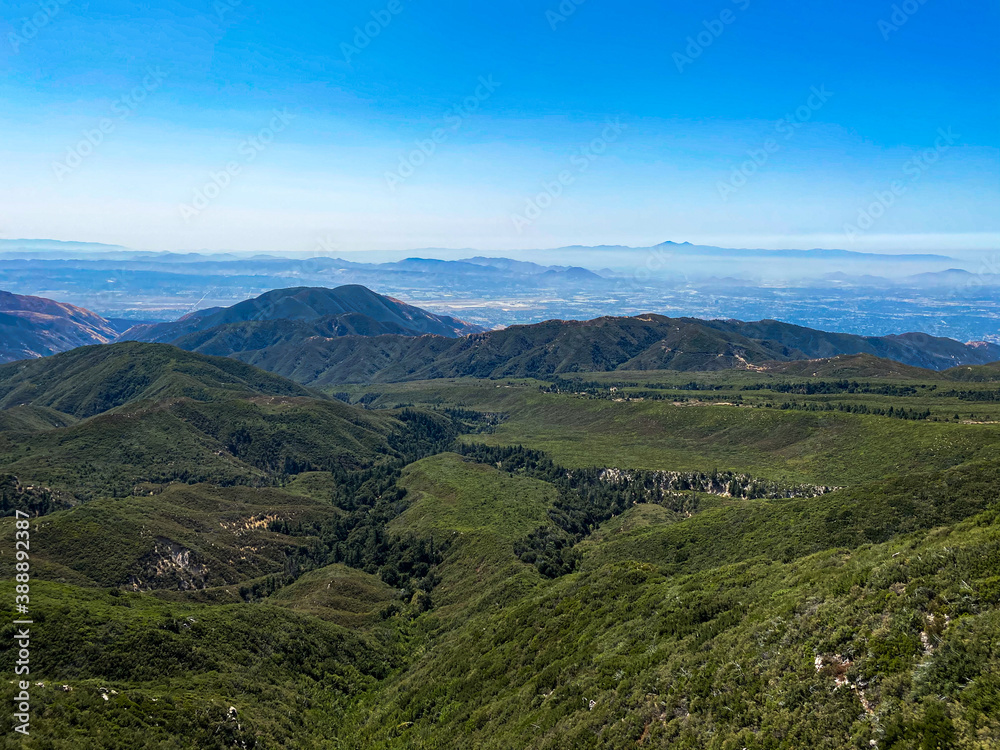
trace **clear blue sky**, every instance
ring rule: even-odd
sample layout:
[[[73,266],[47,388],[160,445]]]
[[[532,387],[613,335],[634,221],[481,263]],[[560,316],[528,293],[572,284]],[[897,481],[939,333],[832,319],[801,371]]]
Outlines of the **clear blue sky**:
[[[0,2],[0,236],[92,240],[154,249],[353,250],[428,247],[524,248],[582,244],[651,244],[668,239],[740,246],[963,250],[1000,249],[1000,4],[992,0],[792,2],[788,0],[628,1],[515,0],[499,3],[410,0],[340,0],[334,3],[53,1],[49,4]]]

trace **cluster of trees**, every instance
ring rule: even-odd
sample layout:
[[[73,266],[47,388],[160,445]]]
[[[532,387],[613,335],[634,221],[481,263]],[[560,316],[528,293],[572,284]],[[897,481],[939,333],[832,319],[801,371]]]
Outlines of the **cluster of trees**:
[[[1000,390],[968,390],[962,391],[954,390],[942,394],[942,396],[954,397],[965,401],[988,402],[995,402],[1000,401]]]
[[[778,407],[782,410],[823,411],[830,412],[835,411],[856,414],[865,414],[907,420],[925,420],[931,417],[931,409],[909,409],[902,407],[875,407],[865,404],[825,403],[809,402],[811,403],[785,402]]]
[[[578,567],[581,557],[580,553],[575,549],[576,537],[559,528],[541,527],[530,532],[528,536],[516,542],[514,548],[515,553],[522,562],[536,566],[540,573],[549,578],[555,578],[572,572]]]
[[[645,387],[652,389],[695,391],[713,391],[728,390],[730,386],[720,384],[700,383],[691,380],[689,383],[679,385],[647,383]]]
[[[20,484],[16,476],[8,474],[0,474],[0,517],[14,515],[17,509],[36,516],[47,514],[56,510],[68,508],[70,504],[57,498],[50,489],[38,487],[26,487]]]
[[[295,578],[288,575],[272,575],[261,581],[256,581],[240,587],[239,592],[242,599],[247,602],[254,602],[261,601],[285,586],[289,585],[294,582]]]
[[[358,399],[357,403],[366,407],[370,405],[375,401],[379,399],[383,395],[378,392],[369,392],[364,394]]]
[[[745,499],[774,499],[821,496],[837,488],[804,484],[791,484],[755,478],[750,475],[730,471],[692,472],[645,471],[625,471],[609,468],[601,473],[601,480],[619,488],[631,488],[644,493],[647,502],[663,505],[670,504],[675,506],[679,494],[683,503],[683,493],[703,493]],[[684,512],[693,512],[698,508],[695,501],[678,509]]]
[[[468,434],[482,434],[495,432],[496,427],[508,418],[509,414],[501,412],[483,412],[461,408],[447,408],[442,412],[448,417],[461,425],[461,432]]]
[[[293,475],[309,471],[314,471],[321,468],[288,450],[273,434],[263,434],[256,430],[251,430],[246,424],[239,424],[226,438],[226,449],[234,456],[251,465],[273,474]]]
[[[608,398],[613,389],[636,386],[636,383],[604,383],[593,381],[573,380],[556,377],[545,378],[549,383],[538,387],[540,392],[558,394],[566,393],[578,395],[584,395],[594,398]]]
[[[918,386],[887,384],[879,385],[844,379],[832,381],[755,383],[739,386],[738,390],[746,392],[765,391],[788,394],[815,395],[846,394],[862,394],[901,397],[915,396],[924,388],[935,390],[936,386]],[[570,393],[584,395],[593,398],[614,398],[623,395],[616,391],[626,388],[637,388],[639,384],[630,382],[604,382],[573,380],[550,376],[547,385],[539,387],[540,391],[548,393]],[[635,391],[628,393],[629,397],[650,400],[686,400],[684,396],[664,395],[655,391],[674,391],[715,392],[736,390],[737,386],[732,384],[702,383],[692,381],[683,384],[647,383],[643,386],[648,391]],[[998,400],[1000,392],[968,391],[960,393],[967,394],[971,400]],[[729,399],[737,403],[743,399],[736,394]],[[995,393],[992,399],[984,394]],[[959,391],[947,395],[959,396]]]
[[[633,388],[638,386],[638,382],[621,381],[607,382],[578,379],[570,379],[555,375],[548,376],[537,376],[536,379],[546,381],[549,385],[539,387],[544,392],[551,392],[555,393],[566,392],[580,393],[587,392],[605,391],[611,388]]]
[[[637,383],[602,383],[556,379],[547,385],[539,387],[540,392],[557,394],[566,393],[585,396],[589,398],[609,400],[625,398],[630,399],[639,399],[655,401],[668,400],[686,400],[686,396],[666,395],[652,391],[633,391],[626,393],[618,389],[638,387]],[[663,388],[654,384],[653,388]]]
[[[509,473],[529,476],[552,484],[558,489],[558,498],[553,508],[549,510],[549,516],[559,531],[555,533],[547,527],[541,527],[515,545],[515,551],[523,561],[534,564],[539,571],[551,577],[564,574],[575,568],[577,557],[567,554],[567,549],[592,531],[597,525],[622,512],[637,499],[626,492],[617,491],[599,479],[600,469],[586,469],[570,472],[554,463],[545,453],[520,446],[463,445],[458,447],[459,452],[477,462],[494,466]]]
[[[430,539],[391,535],[386,532],[388,524],[406,509],[405,492],[397,483],[404,466],[422,458],[449,450],[460,429],[453,418],[425,411],[405,410],[397,416],[403,427],[390,435],[388,441],[395,454],[391,460],[365,469],[332,468],[335,484],[332,503],[345,512],[342,516],[322,522],[291,524],[280,519],[268,527],[273,531],[296,537],[306,536],[319,539],[313,546],[301,546],[289,556],[283,576],[248,587],[244,598],[248,600],[262,598],[282,586],[292,582],[303,572],[334,563],[341,563],[381,577],[387,584],[402,589],[408,597],[419,591],[429,593],[439,581],[435,571],[446,548],[441,542]]]
[[[918,394],[918,386],[887,384],[877,385],[844,379],[833,381],[785,382],[771,383],[757,383],[742,386],[740,390],[747,391],[771,390],[775,392],[805,395],[856,394],[865,394],[898,397],[914,396]],[[930,386],[931,391],[937,386]]]
[[[656,401],[663,401],[686,402],[690,400],[699,400],[699,397],[692,397],[684,395],[658,393],[654,391],[635,391],[629,394],[629,398]],[[742,398],[738,395],[726,395],[726,401],[735,404],[742,403]]]

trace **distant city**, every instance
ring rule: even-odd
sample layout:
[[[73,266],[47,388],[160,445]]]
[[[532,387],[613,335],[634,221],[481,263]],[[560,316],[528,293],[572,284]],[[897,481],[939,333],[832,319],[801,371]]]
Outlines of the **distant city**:
[[[673,317],[752,320],[771,319],[831,331],[877,336],[915,331],[967,341],[1000,342],[1000,316],[996,304],[1000,290],[1000,254],[987,254],[972,260],[930,254],[890,255],[830,250],[785,251],[728,249],[669,242],[646,248],[621,247],[569,248],[509,253],[509,257],[487,257],[468,251],[424,249],[398,253],[399,259],[376,263],[323,255],[304,257],[226,253],[151,253],[116,246],[36,240],[1,240],[0,288],[13,293],[45,297],[84,307],[110,319],[138,322],[168,322],[193,311],[233,304],[276,288],[360,284],[439,314],[452,315],[489,329],[552,319],[586,319],[654,312]]]

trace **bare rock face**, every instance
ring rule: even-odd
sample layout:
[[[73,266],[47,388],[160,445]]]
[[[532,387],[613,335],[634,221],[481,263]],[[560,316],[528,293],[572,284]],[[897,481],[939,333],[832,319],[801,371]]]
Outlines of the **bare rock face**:
[[[81,346],[108,343],[114,340],[118,334],[107,320],[86,309],[39,297],[25,296],[0,291],[0,362],[5,362],[42,357],[54,354]]]
[[[140,576],[133,576],[131,582],[133,589],[139,591],[168,588],[177,588],[181,590],[192,590],[204,588],[210,570],[198,562],[193,551],[167,538],[157,538],[152,552],[146,557],[144,574]]]

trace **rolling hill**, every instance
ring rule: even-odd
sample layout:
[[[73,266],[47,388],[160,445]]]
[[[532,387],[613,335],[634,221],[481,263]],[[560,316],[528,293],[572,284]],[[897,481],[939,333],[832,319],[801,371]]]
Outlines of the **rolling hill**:
[[[292,396],[317,396],[310,391],[294,383],[228,358],[212,358],[178,349],[169,345],[128,342],[104,346],[83,347],[45,359],[11,363],[0,367],[0,409],[26,405],[46,407],[79,418],[92,416],[135,401],[187,397],[205,400],[213,397]]]
[[[207,357],[162,344],[126,342],[119,344],[81,348],[46,359],[11,363],[0,368],[0,464],[23,482],[45,486],[79,499],[133,494],[137,487],[159,487],[175,482],[211,482],[220,486],[273,484],[282,478],[314,470],[354,469],[398,457],[399,439],[390,436],[407,432],[406,418],[390,412],[374,413],[321,396],[297,384],[232,359]]]
[[[905,365],[890,359],[877,357],[871,354],[855,354],[801,361],[769,363],[764,366],[765,372],[798,377],[839,378],[890,378],[900,380],[925,380],[945,379],[950,376],[951,370],[940,372],[924,368]]]
[[[0,362],[5,362],[47,356],[80,346],[107,343],[116,339],[118,333],[109,321],[88,310],[44,298],[18,295],[0,290]]]
[[[944,372],[948,377],[954,380],[974,382],[989,382],[1000,381],[1000,361],[979,365],[969,365],[952,368]]]
[[[304,287],[274,290],[227,308],[213,308],[192,313],[172,323],[136,326],[123,333],[119,340],[136,340],[166,343],[197,333],[205,334],[223,326],[242,324],[243,335],[254,335],[255,324],[282,321],[302,321],[312,323],[327,335],[397,333],[412,336],[431,334],[454,337],[483,330],[478,327],[450,317],[436,315],[357,285],[346,285],[332,289]],[[300,331],[301,336],[322,335],[304,327]],[[263,326],[263,337],[273,332],[270,326]],[[198,337],[199,346],[204,341]]]

